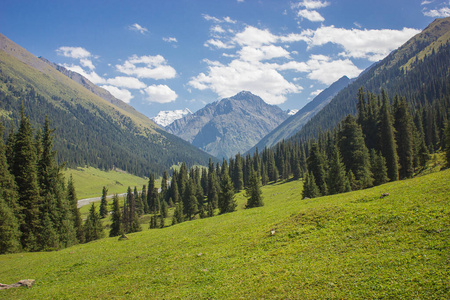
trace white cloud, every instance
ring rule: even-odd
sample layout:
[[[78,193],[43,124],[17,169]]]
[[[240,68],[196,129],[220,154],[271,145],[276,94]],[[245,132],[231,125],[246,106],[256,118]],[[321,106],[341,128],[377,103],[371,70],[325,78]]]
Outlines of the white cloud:
[[[81,66],[77,65],[71,65],[63,64],[64,67],[69,70],[77,73],[85,77],[90,81],[95,84],[103,84],[107,81],[105,79],[100,76],[94,71],[88,72],[84,70]]]
[[[421,2],[421,5],[427,5],[433,3],[433,1],[431,1],[425,0]]]
[[[174,37],[163,37],[163,41],[170,43],[176,43],[178,42],[176,38]]]
[[[310,93],[310,96],[316,96],[320,94],[323,90],[324,89],[319,89]]]
[[[409,39],[421,31],[410,28],[404,28],[400,30],[380,29],[382,30],[367,30],[336,28],[333,26],[323,26],[314,31],[306,32],[304,35],[310,39],[308,43],[310,47],[317,46],[321,46],[330,43],[338,44],[343,47],[345,51],[342,55],[346,57],[361,58],[365,58],[373,61],[377,61],[385,57],[393,50],[399,47]]]
[[[60,55],[76,59],[85,59],[92,56],[90,52],[85,49],[81,47],[72,47],[65,46],[58,48],[56,51],[58,55]]]
[[[211,21],[217,23],[229,23],[234,24],[238,22],[234,20],[227,16],[221,19],[217,18],[218,17],[211,16],[207,14],[203,14],[203,18],[208,21]]]
[[[429,11],[424,10],[423,13],[426,16],[436,18],[441,18],[450,17],[450,7],[444,7],[440,9],[436,9],[428,10]]]
[[[129,26],[129,29],[135,31],[142,33],[140,34],[144,34],[149,31],[148,30],[148,29],[136,23],[134,24]]]
[[[163,103],[167,103],[175,101],[178,96],[175,92],[166,85],[151,85],[144,90],[147,95],[147,100],[151,102]]]
[[[115,97],[121,100],[126,103],[130,103],[130,101],[133,97],[130,91],[126,89],[119,89],[118,87],[107,85],[102,85],[101,87],[108,91]]]
[[[326,7],[326,6],[330,5],[330,3],[326,1],[312,0],[303,0],[303,1],[296,3],[292,4],[294,8],[303,7],[310,10]]]
[[[269,46],[264,46],[257,48],[252,47],[248,46],[243,47],[238,53],[243,61],[258,61],[269,60],[275,58],[283,57],[285,58],[289,58],[289,52],[282,47],[273,45],[267,45]]]
[[[308,73],[307,77],[325,84],[331,84],[340,78],[345,75],[351,78],[359,75],[362,70],[358,69],[349,59],[341,60],[333,60],[329,57],[322,55],[311,55],[309,60],[306,62],[298,62],[292,61],[278,66],[277,70],[292,70],[294,71]]]
[[[307,19],[312,22],[322,22],[325,20],[318,12],[314,10],[310,10],[304,9],[305,10],[301,10],[298,12],[298,16]]]
[[[90,70],[94,70],[95,68],[95,66],[94,66],[92,61],[88,59],[82,58],[84,59],[80,59],[80,64],[84,67],[86,67],[90,69]]]
[[[231,49],[235,47],[232,43],[225,43],[218,39],[210,39],[203,44],[205,45],[203,46],[212,48],[210,47],[212,46],[218,49]]]
[[[211,26],[211,31],[217,33],[223,33],[227,32],[219,25],[217,25],[212,27]]]
[[[201,72],[198,76],[191,78],[189,85],[200,90],[210,89],[216,93],[222,98],[229,97],[243,90],[248,90],[264,99],[268,104],[278,104],[283,103],[286,99],[286,95],[290,93],[297,93],[301,91],[301,87],[287,81],[281,74],[277,72],[272,64],[266,64],[259,62],[251,62],[235,59],[227,65],[218,64],[210,65],[207,74]]]
[[[118,76],[114,78],[107,79],[107,83],[114,86],[119,87],[131,89],[142,89],[146,87],[147,85],[139,80],[139,79],[132,77]]]
[[[274,43],[278,40],[277,36],[272,34],[269,30],[262,30],[252,26],[247,26],[243,31],[236,34],[233,41],[240,45],[245,46],[249,46],[258,47],[262,45],[266,45]]]
[[[152,56],[140,56],[134,55],[131,57],[121,65],[116,65],[116,68],[118,71],[131,76],[136,76],[139,78],[149,78],[158,80],[161,79],[167,79],[174,78],[177,74],[175,69],[169,65],[167,63],[164,57],[160,55]]]

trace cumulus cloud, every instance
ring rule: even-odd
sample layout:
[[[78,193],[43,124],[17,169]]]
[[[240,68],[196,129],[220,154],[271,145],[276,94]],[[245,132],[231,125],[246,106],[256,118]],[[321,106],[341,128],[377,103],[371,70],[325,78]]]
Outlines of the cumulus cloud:
[[[316,80],[324,84],[331,84],[343,76],[354,77],[358,76],[362,71],[355,66],[349,59],[341,60],[332,60],[330,57],[322,55],[311,55],[309,60],[306,62],[300,62],[292,61],[278,66],[277,70],[292,70],[298,72],[308,73],[307,76],[310,79]]]
[[[147,100],[151,102],[163,103],[167,103],[172,102],[176,100],[178,96],[176,92],[171,89],[166,85],[152,85],[144,89],[144,90],[147,95]]]
[[[116,69],[120,72],[131,76],[135,76],[139,78],[149,78],[158,80],[161,79],[167,79],[174,78],[177,74],[175,69],[169,65],[167,63],[164,57],[160,55],[152,56],[140,56],[134,55],[131,57],[121,65],[116,65]]]
[[[257,47],[262,45],[266,45],[274,43],[278,40],[278,37],[270,32],[269,30],[262,30],[252,26],[247,26],[243,31],[236,34],[232,41],[242,46],[250,46]]]
[[[130,91],[126,89],[121,89],[115,86],[107,85],[102,85],[101,87],[108,91],[115,97],[121,100],[126,103],[130,103],[130,101],[133,97]]]
[[[286,99],[286,95],[290,93],[297,93],[301,91],[301,87],[287,81],[280,73],[276,71],[272,65],[254,61],[252,62],[236,59],[227,65],[215,64],[209,65],[207,74],[201,73],[197,76],[192,78],[189,85],[200,90],[210,89],[216,93],[222,98],[231,96],[243,90],[249,90],[261,97],[269,104],[278,104],[283,103]]]
[[[72,47],[64,46],[62,47],[61,47],[56,50],[57,54],[66,57],[77,59],[85,59],[91,57],[92,55],[90,52],[85,49],[81,47]]]
[[[294,3],[293,6],[295,8],[304,7],[309,10],[317,9],[325,7],[329,5],[330,5],[330,3],[326,1],[314,0],[305,0],[297,3]]]
[[[102,77],[100,76],[94,71],[86,72],[81,66],[77,65],[73,65],[63,64],[64,67],[69,70],[77,73],[85,77],[90,81],[95,84],[103,84],[107,81]]]
[[[289,58],[289,52],[282,47],[273,45],[267,45],[269,46],[264,46],[257,48],[246,46],[239,50],[238,53],[242,60],[249,61],[258,61],[269,60],[275,58],[283,57],[285,58]]]
[[[314,96],[314,97],[320,94],[323,90],[324,89],[319,89],[317,90],[316,90],[310,93],[310,96]]]
[[[118,76],[114,78],[107,79],[107,83],[114,86],[119,87],[130,89],[142,89],[146,87],[147,85],[138,79],[133,77]]]
[[[371,61],[377,61],[385,57],[393,50],[400,46],[413,36],[421,31],[420,30],[409,28],[404,28],[400,30],[380,29],[382,30],[367,30],[336,28],[333,26],[323,26],[314,31],[305,31],[304,36],[309,38],[308,43],[310,47],[321,46],[330,43],[336,44],[344,47],[344,52],[340,54],[345,57],[361,58],[365,58]]]
[[[146,34],[144,33],[148,32],[148,29],[136,23],[134,24],[129,26],[129,29],[133,31],[136,31],[142,34]]]
[[[231,49],[236,47],[231,43],[227,42],[227,43],[222,41],[219,39],[210,39],[204,43],[204,46],[207,47],[221,49]]]
[[[424,10],[423,13],[426,16],[436,18],[441,18],[450,17],[450,7],[442,7],[444,8],[428,10]]]
[[[170,43],[176,43],[178,42],[176,38],[174,37],[163,37],[163,41]]]
[[[203,14],[203,18],[208,21],[211,21],[217,23],[229,23],[234,24],[238,22],[234,20],[227,16],[221,19],[217,18],[218,17],[211,16],[207,14]]]
[[[314,10],[310,10],[304,9],[305,10],[301,10],[298,12],[298,16],[307,19],[312,22],[322,22],[325,20],[318,12]]]

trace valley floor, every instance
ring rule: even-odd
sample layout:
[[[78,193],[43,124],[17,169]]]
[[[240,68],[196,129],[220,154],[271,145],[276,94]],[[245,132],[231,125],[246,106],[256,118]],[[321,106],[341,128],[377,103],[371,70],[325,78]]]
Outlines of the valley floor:
[[[450,169],[417,178],[390,183],[370,189],[314,199],[301,200],[302,181],[279,183],[263,187],[264,207],[244,210],[245,200],[242,194],[238,194],[239,211],[210,218],[191,221],[161,229],[152,229],[129,235],[129,240],[120,241],[116,238],[109,238],[55,252],[23,253],[0,256],[1,275],[0,282],[7,284],[30,278],[37,281],[31,289],[21,288],[0,291],[0,299],[47,299],[52,298],[77,299],[100,298],[195,299],[318,299],[329,298],[352,299],[393,298],[413,299],[450,299]],[[379,197],[384,193],[389,193],[387,197]]]

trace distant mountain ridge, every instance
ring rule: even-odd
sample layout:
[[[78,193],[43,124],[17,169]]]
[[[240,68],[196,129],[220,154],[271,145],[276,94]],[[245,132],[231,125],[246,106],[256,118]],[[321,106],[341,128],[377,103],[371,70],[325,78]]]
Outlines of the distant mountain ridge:
[[[277,106],[267,104],[259,97],[247,91],[243,91],[234,96],[211,103],[193,114],[175,121],[165,128],[170,132],[188,141],[193,145],[218,158],[228,158],[239,152],[244,153],[258,142],[263,137],[287,118],[288,114]]]
[[[344,76],[323,91],[295,114],[290,117],[272,131],[257,143],[249,152],[253,152],[257,149],[263,149],[266,147],[271,147],[281,141],[290,137],[300,130],[311,118],[330,102],[337,93],[348,85],[352,81],[346,76]]]
[[[154,117],[152,119],[155,123],[163,127],[165,127],[169,125],[175,121],[176,120],[180,119],[185,116],[193,113],[187,108],[183,109],[185,110],[162,111],[161,111]]]
[[[305,140],[312,137],[317,137],[320,129],[324,131],[335,127],[347,114],[356,114],[356,106],[358,90],[362,87],[367,91],[379,94],[383,88],[391,98],[397,94],[405,97],[408,102],[413,105],[420,103],[424,105],[445,96],[445,91],[434,88],[439,84],[445,86],[449,84],[450,69],[449,65],[450,59],[448,55],[450,47],[450,17],[442,19],[437,19],[430,24],[420,33],[413,37],[400,47],[392,52],[385,58],[364,71],[359,77],[335,96],[332,101],[313,117],[309,122],[304,125],[300,131],[290,138],[294,140]]]
[[[151,173],[161,174],[172,166],[184,161],[189,165],[199,164],[206,165],[211,156],[177,137],[166,132],[145,116],[127,104],[117,99],[106,100],[95,94],[89,89],[70,78],[74,77],[84,81],[83,77],[77,77],[76,73],[67,73],[70,77],[64,74],[46,61],[39,59],[0,33],[0,120],[6,128],[5,134],[11,131],[11,126],[17,128],[20,117],[20,104],[24,104],[25,112],[30,118],[32,125],[36,129],[41,126],[47,114],[51,122],[51,126],[56,128],[55,135],[55,148],[59,162],[65,162],[68,167],[84,166],[88,165],[107,170],[116,167],[140,176],[147,176]],[[92,87],[97,91],[102,89],[98,87]],[[84,82],[88,87],[90,82]]]

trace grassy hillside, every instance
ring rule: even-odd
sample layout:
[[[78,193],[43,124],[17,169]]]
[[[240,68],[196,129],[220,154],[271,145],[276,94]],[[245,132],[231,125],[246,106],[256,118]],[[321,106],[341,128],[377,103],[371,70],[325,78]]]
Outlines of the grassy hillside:
[[[273,298],[310,299],[337,298],[341,299],[396,298],[445,299],[450,297],[450,169],[414,179],[390,183],[371,189],[315,199],[301,200],[301,182],[293,181],[264,187],[265,207],[243,210],[245,200],[242,194],[238,195],[239,204],[237,212],[206,219],[187,222],[163,229],[147,230],[129,235],[129,240],[120,241],[116,238],[109,238],[55,252],[39,253],[24,253],[0,256],[0,283],[12,283],[29,278],[36,279],[36,284],[30,289],[20,288],[1,291],[0,297],[11,299],[67,298],[80,299],[93,298],[204,299],[250,299]],[[390,193],[387,197],[380,198],[381,193]]]
[[[140,191],[143,185],[148,185],[148,179],[139,177],[125,172],[114,170],[108,171],[104,171],[91,167],[84,167],[86,168],[68,169],[63,172],[66,179],[67,179],[72,175],[76,189],[78,199],[97,197],[101,197],[103,185],[108,188],[108,194],[117,194],[126,193],[128,186],[132,187],[137,186]]]

